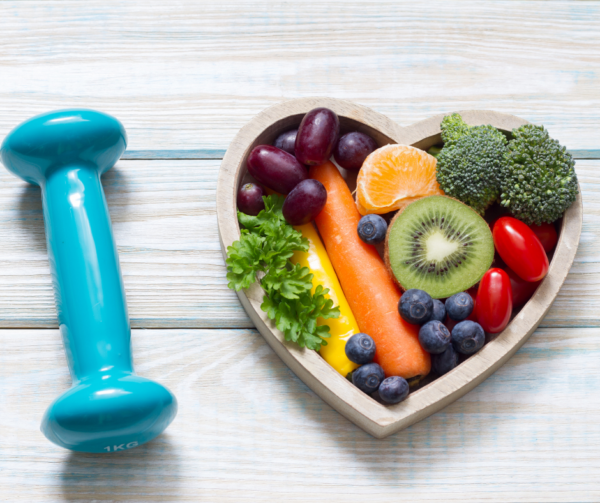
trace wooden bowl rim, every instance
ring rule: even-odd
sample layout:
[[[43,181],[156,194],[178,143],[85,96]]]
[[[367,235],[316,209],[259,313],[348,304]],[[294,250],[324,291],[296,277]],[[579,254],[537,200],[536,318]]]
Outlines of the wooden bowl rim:
[[[295,374],[327,403],[354,423],[375,437],[382,438],[407,427],[436,412],[465,394],[483,381],[509,359],[525,342],[545,316],[567,276],[576,254],[582,227],[582,199],[580,190],[577,199],[563,216],[558,243],[546,277],[533,296],[503,331],[476,353],[453,370],[414,392],[402,403],[386,407],[359,390],[339,374],[314,351],[300,348],[286,341],[260,308],[262,293],[260,286],[254,285],[246,291],[237,292],[242,305],[266,341]],[[317,97],[297,99],[276,104],[260,113],[241,129],[231,143],[221,163],[217,187],[217,217],[222,252],[225,259],[227,247],[241,236],[236,214],[236,200],[237,186],[245,171],[245,160],[250,151],[265,134],[273,136],[276,126],[283,123],[291,117],[299,116],[316,107],[326,107],[335,111],[341,118],[359,122],[397,143],[418,146],[435,144],[439,140],[441,119],[448,114],[441,114],[405,127],[400,126],[385,116],[366,107],[344,100]],[[507,132],[528,122],[512,115],[482,110],[458,111],[469,125],[490,124]]]

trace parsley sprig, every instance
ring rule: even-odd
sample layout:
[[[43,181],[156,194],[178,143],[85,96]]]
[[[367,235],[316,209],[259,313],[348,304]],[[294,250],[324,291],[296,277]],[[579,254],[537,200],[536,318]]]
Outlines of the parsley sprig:
[[[340,317],[339,307],[334,307],[331,299],[325,297],[330,290],[319,285],[311,294],[313,275],[308,268],[292,263],[290,259],[295,251],[309,251],[309,241],[298,231],[285,221],[282,211],[284,197],[276,195],[264,197],[265,209],[256,216],[250,216],[238,211],[238,220],[243,227],[241,231],[241,238],[228,247],[227,270],[228,287],[237,291],[247,288],[258,280],[265,293],[261,307],[284,335],[286,340],[295,342],[301,347],[317,350],[327,343],[325,339],[329,337],[329,326],[324,325],[317,326],[317,318],[327,319]]]

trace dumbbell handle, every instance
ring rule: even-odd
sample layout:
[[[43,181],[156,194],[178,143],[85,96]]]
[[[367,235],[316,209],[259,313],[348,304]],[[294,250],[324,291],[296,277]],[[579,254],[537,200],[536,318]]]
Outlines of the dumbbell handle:
[[[113,238],[107,204],[98,173],[94,166],[88,166],[78,165],[65,166],[54,172],[41,184],[46,235],[55,291],[60,329],[64,343],[71,375],[75,383],[102,373],[129,373],[133,371],[129,320],[116,247]]]

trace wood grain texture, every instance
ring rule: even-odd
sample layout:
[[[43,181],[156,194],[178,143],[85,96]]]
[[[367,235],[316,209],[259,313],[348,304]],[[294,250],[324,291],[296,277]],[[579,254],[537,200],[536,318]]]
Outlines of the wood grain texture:
[[[266,107],[292,97],[329,96],[351,100],[370,107],[404,126],[450,110],[489,109],[514,114],[548,126],[552,134],[572,149],[598,148],[597,126],[600,121],[600,30],[600,6],[597,2],[543,1],[433,1],[429,2],[341,0],[332,1],[272,2],[224,1],[214,2],[178,1],[122,2],[118,0],[88,1],[0,1],[0,69],[0,137],[29,116],[53,109],[77,106],[97,108],[120,117],[128,131],[131,149],[225,148],[241,126]]]
[[[224,263],[220,252],[216,215],[216,184],[220,161],[120,161],[103,179],[122,268],[132,326],[142,328],[207,327],[248,328],[253,326],[234,293],[227,289]],[[58,327],[46,251],[39,189],[29,186],[9,173],[2,167],[0,171],[0,327]],[[582,235],[573,268],[541,327],[600,326],[597,310],[600,300],[600,162],[579,160],[576,167],[582,191],[584,210]]]
[[[132,339],[136,369],[140,374],[166,384],[179,399],[179,415],[159,439],[130,451],[108,455],[74,454],[50,444],[38,430],[45,407],[71,384],[58,330],[0,330],[0,431],[0,500],[9,502],[117,501],[296,502],[432,502],[447,501],[594,502],[600,500],[600,460],[597,449],[600,438],[598,421],[600,376],[597,363],[600,356],[600,329],[587,329],[539,329],[507,364],[474,390],[439,413],[384,440],[376,440],[336,413],[294,376],[254,330],[134,330]]]

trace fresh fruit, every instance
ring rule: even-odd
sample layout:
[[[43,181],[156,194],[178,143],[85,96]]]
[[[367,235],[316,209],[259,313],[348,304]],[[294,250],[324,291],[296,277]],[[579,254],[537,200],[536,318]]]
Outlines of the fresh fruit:
[[[237,205],[239,210],[246,214],[254,216],[259,215],[257,214],[265,208],[263,197],[267,195],[261,186],[253,183],[245,183],[239,190],[237,196]]]
[[[436,180],[436,159],[424,151],[416,148],[404,145],[387,145],[376,150],[367,157],[362,166],[357,179],[356,204],[359,211],[363,215],[373,213],[382,214],[397,210],[404,207],[411,202],[424,196],[437,195],[443,194]]]
[[[362,333],[357,333],[348,339],[345,348],[345,352],[349,360],[360,365],[366,364],[372,362],[376,351],[376,345],[372,338],[366,334]]]
[[[376,363],[369,363],[362,366],[353,371],[352,376],[352,381],[354,385],[367,394],[373,393],[379,389],[380,385],[385,378],[385,374],[381,366]]]
[[[313,275],[312,282],[313,287],[310,293],[314,294],[319,285],[329,290],[324,298],[333,300],[334,305],[339,306],[340,317],[329,319],[317,318],[316,326],[328,325],[330,329],[326,344],[321,345],[319,352],[323,359],[342,375],[346,376],[359,366],[349,360],[345,352],[346,341],[360,330],[341,287],[323,244],[314,225],[310,224],[295,227],[309,243],[309,248],[305,251],[295,251],[291,259],[292,263],[308,268]]]
[[[466,292],[460,292],[448,298],[445,303],[446,311],[450,319],[457,321],[461,321],[467,318],[473,312],[474,304],[472,297]]]
[[[440,321],[434,320],[428,322],[422,326],[419,332],[419,341],[424,349],[431,354],[438,354],[444,351],[451,342],[451,334],[444,324]]]
[[[509,277],[511,285],[513,308],[518,308],[525,304],[532,296],[541,282],[542,281],[534,282],[529,282],[522,279],[513,271],[507,267],[504,269]]]
[[[439,375],[443,375],[453,369],[458,365],[458,355],[451,343],[442,353],[438,354],[432,356],[432,364],[433,368]]]
[[[310,168],[310,176],[322,182],[328,193],[328,199],[324,208],[315,220],[317,226],[351,309],[355,316],[361,331],[370,335],[377,345],[375,361],[382,366],[387,375],[398,375],[407,379],[426,376],[430,370],[430,357],[422,348],[418,341],[418,327],[405,322],[397,313],[397,305],[400,298],[400,292],[391,278],[374,246],[364,243],[358,236],[356,231],[360,216],[355,205],[349,188],[337,168],[330,161],[320,166]]]
[[[294,130],[287,131],[279,135],[275,141],[274,146],[278,148],[287,152],[292,155],[295,155],[295,143],[298,129],[292,129]]]
[[[540,225],[531,225],[530,227],[536,235],[540,241],[546,253],[550,253],[556,245],[558,240],[558,237],[554,223],[544,223]]]
[[[493,234],[494,243],[497,251],[506,264],[520,277],[525,281],[536,282],[544,278],[549,268],[549,262],[545,251],[540,241],[535,234],[524,222],[512,217],[502,217],[494,223]]]
[[[291,225],[303,225],[313,221],[316,216],[322,211],[327,199],[327,192],[323,184],[316,180],[308,179],[302,181],[289,193],[284,202],[282,211],[285,218]]]
[[[426,291],[434,298],[444,298],[466,290],[478,282],[491,265],[494,255],[494,245],[491,232],[485,220],[470,208],[456,200],[443,196],[430,196],[411,203],[393,219],[388,229],[385,250],[386,263],[400,285],[404,289],[420,289]]]
[[[390,376],[382,382],[378,390],[379,395],[382,401],[388,404],[396,404],[406,399],[409,393],[409,384],[404,378],[397,376]]]
[[[433,302],[431,296],[425,291],[417,289],[410,289],[402,294],[398,306],[398,310],[402,318],[407,322],[418,325],[422,325],[430,320],[433,312]]]
[[[302,120],[298,129],[295,145],[295,157],[302,163],[310,166],[322,164],[330,159],[333,149],[339,137],[339,119],[335,112],[326,108],[317,108],[308,112]]]
[[[477,296],[477,321],[486,332],[491,333],[499,333],[506,327],[510,320],[513,304],[511,283],[509,277],[505,271],[497,268],[493,268],[486,272],[480,283]]]
[[[382,242],[385,240],[387,229],[387,223],[381,216],[374,214],[362,216],[357,227],[358,236],[366,243],[371,244],[377,244]]]
[[[373,138],[361,132],[352,132],[346,134],[341,137],[334,148],[333,154],[334,158],[338,165],[345,169],[352,170],[359,170],[362,166],[364,161],[368,155],[379,147]]]
[[[456,352],[467,355],[473,354],[483,347],[485,340],[485,334],[483,328],[477,323],[470,320],[465,320],[458,323],[453,329],[451,335],[452,346]]]
[[[282,150],[270,145],[259,145],[253,149],[250,153],[247,161],[248,171],[255,179],[269,188],[281,194],[287,194],[292,191],[295,186],[302,181],[308,178],[307,169],[298,162],[294,156]]]
[[[429,321],[436,320],[444,322],[446,315],[446,311],[444,303],[438,299],[433,299],[433,308],[432,315]]]

